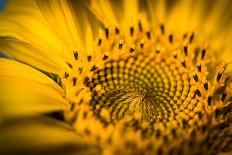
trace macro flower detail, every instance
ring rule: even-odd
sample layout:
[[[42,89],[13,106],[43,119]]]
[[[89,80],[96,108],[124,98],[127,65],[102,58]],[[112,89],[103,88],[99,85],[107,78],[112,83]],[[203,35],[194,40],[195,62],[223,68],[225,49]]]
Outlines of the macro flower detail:
[[[20,1],[12,0],[0,14],[0,50],[6,58],[0,58],[0,79],[1,85],[0,108],[1,127],[0,132],[0,153],[9,154],[21,153],[50,154],[157,154],[218,154],[232,151],[232,106],[231,47],[230,43],[232,35],[230,26],[232,13],[228,9],[230,1],[215,1],[209,7],[210,1],[184,1],[172,2],[167,0],[154,1],[150,0],[142,1],[133,0],[111,1],[105,0],[93,1],[74,1],[70,0],[58,1],[37,0],[33,1]]]

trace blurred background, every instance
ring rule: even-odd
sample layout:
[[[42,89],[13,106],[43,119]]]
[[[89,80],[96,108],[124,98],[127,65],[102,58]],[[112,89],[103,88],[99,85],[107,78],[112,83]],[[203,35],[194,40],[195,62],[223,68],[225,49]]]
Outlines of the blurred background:
[[[3,10],[5,5],[6,5],[7,1],[8,0],[0,0],[0,11],[2,11]]]
[[[7,3],[7,0],[0,0],[0,14],[1,12],[4,8]],[[0,52],[0,57],[6,57],[6,55],[4,55],[4,54]]]

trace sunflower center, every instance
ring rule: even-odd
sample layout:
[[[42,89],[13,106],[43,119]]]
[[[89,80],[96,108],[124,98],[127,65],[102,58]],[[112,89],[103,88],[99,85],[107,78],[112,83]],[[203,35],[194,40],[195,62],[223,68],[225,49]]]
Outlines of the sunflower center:
[[[160,28],[143,31],[140,21],[137,27],[130,27],[127,31],[123,32],[116,28],[105,29],[105,36],[100,36],[97,43],[93,48],[98,51],[99,55],[79,55],[74,51],[74,61],[73,65],[69,65],[72,70],[71,74],[66,73],[63,80],[66,80],[67,98],[73,107],[67,115],[67,120],[73,122],[82,122],[78,119],[84,120],[89,119],[95,119],[105,124],[121,122],[128,118],[150,123],[152,125],[158,123],[178,125],[183,124],[183,121],[193,124],[198,119],[194,117],[202,106],[199,102],[205,92],[209,89],[207,81],[205,77],[206,73],[206,65],[205,60],[206,49],[201,47],[193,42],[194,33],[177,37],[172,34],[166,34],[164,30],[164,24]]]
[[[148,55],[138,54],[137,55],[128,57],[128,58],[117,61],[111,61],[106,63],[104,68],[95,72],[91,81],[86,84],[88,86],[93,94],[91,105],[93,105],[95,114],[100,118],[101,109],[108,109],[110,114],[110,120],[119,120],[129,115],[134,115],[136,112],[141,114],[140,118],[149,122],[155,122],[160,121],[165,122],[169,120],[169,117],[175,117],[175,110],[177,102],[183,103],[183,101],[187,98],[190,86],[188,76],[179,72],[180,66],[173,61],[168,61],[164,59],[159,62],[156,58]]]

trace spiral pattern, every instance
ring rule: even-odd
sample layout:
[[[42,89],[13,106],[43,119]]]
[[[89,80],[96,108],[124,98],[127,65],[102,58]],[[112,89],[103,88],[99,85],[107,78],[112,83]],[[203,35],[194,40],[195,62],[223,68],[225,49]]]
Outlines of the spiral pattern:
[[[126,115],[132,115],[137,112],[141,113],[141,119],[145,120],[152,123],[157,122],[167,122],[175,117],[179,112],[179,108],[192,110],[192,106],[188,107],[194,95],[191,91],[190,77],[181,71],[184,67],[179,64],[173,59],[157,61],[156,57],[152,57],[148,55],[140,54],[124,59],[117,61],[113,61],[105,63],[105,68],[97,71],[93,75],[93,79],[87,85],[93,93],[93,97],[91,103],[94,107],[96,115],[100,116],[99,112],[103,107],[110,110],[110,120],[121,119]]]

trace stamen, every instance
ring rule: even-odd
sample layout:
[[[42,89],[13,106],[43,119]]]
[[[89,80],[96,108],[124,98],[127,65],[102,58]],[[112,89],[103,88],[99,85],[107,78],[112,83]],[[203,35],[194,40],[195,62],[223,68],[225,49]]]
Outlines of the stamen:
[[[151,39],[151,33],[150,32],[146,32],[146,35],[149,40]]]
[[[171,33],[169,36],[169,42],[172,43],[173,43],[173,35]]]
[[[142,29],[143,30],[141,21],[139,21],[138,25],[140,33],[141,31],[142,33]]]
[[[130,36],[133,36],[134,32],[134,27],[130,27]]]
[[[211,106],[212,102],[212,96],[209,96],[207,100],[208,105]]]
[[[163,23],[162,25],[161,23],[160,28],[162,35],[166,34],[165,33],[165,29]]]
[[[65,63],[72,69],[73,66],[71,66],[73,65],[68,62]]]
[[[74,51],[74,56],[75,60],[78,60],[78,52],[76,51]]]
[[[182,60],[181,63],[184,68],[186,68],[186,65],[185,60]]]
[[[199,76],[195,75],[193,77],[196,83],[197,81],[198,83],[198,77]]]
[[[108,56],[105,54],[104,53],[103,59],[104,61],[108,59]]]
[[[143,49],[144,45],[143,41],[140,45],[141,49],[142,47]]]
[[[199,72],[201,72],[201,64],[197,64],[198,73]]]
[[[219,82],[222,76],[222,73],[218,73],[217,76],[217,82]]]
[[[228,65],[229,64],[224,64],[226,65],[223,65],[217,76],[217,82],[219,82],[222,76]]]
[[[188,35],[186,32],[183,36],[183,39],[186,39]]]
[[[99,38],[98,41],[98,46],[101,46],[102,42],[102,39]]]
[[[108,40],[109,37],[109,29],[107,28],[105,28],[105,35]]]
[[[118,34],[120,33],[120,31],[118,27],[115,28],[115,33]]]
[[[120,49],[122,49],[123,45],[123,40],[120,40],[118,47]]]
[[[92,58],[93,57],[89,55],[88,57],[87,55],[87,59],[89,63],[90,62]]]
[[[194,38],[194,33],[192,33],[189,39],[189,43],[191,44]]]
[[[202,50],[201,59],[204,59],[206,53],[206,49],[204,49]]]
[[[83,81],[83,84],[87,84],[89,80],[89,77],[85,77]]]
[[[135,50],[135,46],[134,46],[130,48],[130,53],[133,53]]]
[[[84,68],[80,67],[77,69],[79,70],[79,74],[81,74],[83,70],[83,69]]]
[[[64,78],[68,78],[69,76],[69,75],[66,71],[64,77]]]
[[[188,47],[186,46],[184,46],[184,53],[186,57],[188,54]]]
[[[204,89],[207,90],[208,90],[208,83],[206,83],[208,82],[204,83]]]
[[[201,93],[198,88],[195,92],[195,94],[200,97],[201,97]]]
[[[73,86],[75,86],[77,81],[77,78],[74,77],[73,80]]]
[[[177,53],[175,52],[173,56],[175,60],[176,58],[177,60]]]
[[[95,71],[97,68],[94,64],[90,70],[91,71]]]

